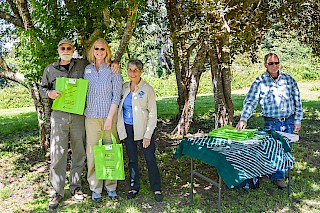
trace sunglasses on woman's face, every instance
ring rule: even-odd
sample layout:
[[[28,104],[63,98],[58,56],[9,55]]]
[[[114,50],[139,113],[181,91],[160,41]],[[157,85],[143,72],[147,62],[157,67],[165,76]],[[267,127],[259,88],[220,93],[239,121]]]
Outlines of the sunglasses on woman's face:
[[[94,48],[94,50],[99,51],[99,50],[104,51],[105,51],[105,48]]]

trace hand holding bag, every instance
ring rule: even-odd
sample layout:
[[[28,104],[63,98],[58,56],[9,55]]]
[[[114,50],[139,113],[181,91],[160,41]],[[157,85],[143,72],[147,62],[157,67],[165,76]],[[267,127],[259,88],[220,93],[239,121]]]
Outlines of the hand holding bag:
[[[112,144],[109,144],[103,145],[102,140],[103,142],[104,131],[102,131],[101,137],[100,137],[98,145],[94,147],[93,151],[94,153],[94,158],[96,175],[96,179],[99,180],[123,180],[125,179],[124,170],[123,149],[122,144],[117,144],[114,136],[111,131]]]

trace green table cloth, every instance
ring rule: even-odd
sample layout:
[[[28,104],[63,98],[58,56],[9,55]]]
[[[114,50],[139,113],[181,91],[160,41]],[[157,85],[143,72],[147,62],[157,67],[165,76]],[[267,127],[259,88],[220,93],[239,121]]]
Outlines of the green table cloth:
[[[280,135],[274,131],[270,130],[265,131],[259,131],[255,134],[260,136],[260,139],[254,139],[238,142],[225,139],[206,136],[202,137],[192,138],[182,140],[177,149],[175,155],[176,159],[184,155],[188,156],[192,158],[201,160],[203,162],[215,167],[222,179],[229,188],[233,188],[247,179],[274,173],[278,170],[293,168],[294,162],[291,150],[291,145],[289,139]]]

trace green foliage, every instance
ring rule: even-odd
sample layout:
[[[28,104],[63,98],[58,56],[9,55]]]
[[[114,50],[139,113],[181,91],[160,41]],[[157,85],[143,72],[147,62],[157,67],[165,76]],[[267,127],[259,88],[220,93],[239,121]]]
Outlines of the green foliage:
[[[0,109],[16,108],[33,106],[33,102],[31,98],[30,92],[23,86],[18,84],[13,84],[12,86],[8,86],[0,89]]]
[[[145,76],[144,78],[146,82],[147,82],[154,87],[157,97],[164,97],[173,96],[177,96],[177,86],[176,82],[175,75],[168,75],[170,76],[161,77],[159,78],[151,76]]]

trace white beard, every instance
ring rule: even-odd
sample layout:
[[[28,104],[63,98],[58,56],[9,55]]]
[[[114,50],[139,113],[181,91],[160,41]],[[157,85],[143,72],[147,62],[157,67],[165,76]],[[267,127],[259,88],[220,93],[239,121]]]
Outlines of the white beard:
[[[72,59],[73,54],[59,54],[59,55],[62,60],[69,61]]]

